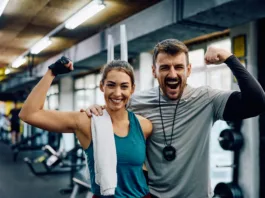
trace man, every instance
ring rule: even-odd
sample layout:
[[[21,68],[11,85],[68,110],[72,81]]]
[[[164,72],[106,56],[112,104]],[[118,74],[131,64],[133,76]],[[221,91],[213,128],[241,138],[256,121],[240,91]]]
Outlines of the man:
[[[211,128],[214,122],[219,119],[229,121],[248,118],[256,116],[265,111],[265,93],[259,84],[246,70],[235,56],[225,50],[212,47],[208,47],[205,57],[206,64],[215,64],[226,63],[237,79],[241,92],[235,91],[224,91],[216,90],[206,86],[195,88],[190,87],[187,83],[187,79],[191,72],[191,65],[188,58],[188,50],[185,44],[175,39],[167,39],[157,44],[154,49],[152,70],[154,77],[159,81],[159,87],[152,88],[134,95],[128,105],[129,109],[143,116],[152,121],[153,125],[153,133],[147,142],[147,156],[146,165],[148,170],[148,174],[150,191],[153,197],[166,198],[205,198],[211,196],[208,188],[209,180],[209,139]],[[101,106],[93,106],[87,110],[88,116],[91,116],[91,112],[95,114],[101,113]]]
[[[10,118],[11,128],[12,139],[12,143],[13,145],[20,141],[20,120],[18,114],[19,116],[20,109],[21,108],[19,108],[17,103],[15,103],[15,107],[11,110],[9,114]]]

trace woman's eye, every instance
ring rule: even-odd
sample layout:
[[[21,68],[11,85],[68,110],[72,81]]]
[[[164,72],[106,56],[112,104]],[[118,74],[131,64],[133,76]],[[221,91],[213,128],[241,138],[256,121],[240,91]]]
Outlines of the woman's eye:
[[[107,84],[108,87],[114,87],[116,85],[111,84]]]
[[[129,87],[127,86],[120,86],[124,89],[127,89]]]

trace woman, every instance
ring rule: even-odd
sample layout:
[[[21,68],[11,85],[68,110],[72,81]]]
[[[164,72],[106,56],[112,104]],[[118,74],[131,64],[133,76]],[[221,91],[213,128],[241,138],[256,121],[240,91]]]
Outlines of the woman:
[[[152,125],[150,121],[144,118],[126,110],[125,106],[135,89],[133,68],[126,61],[114,60],[105,66],[103,70],[102,79],[100,83],[100,88],[104,95],[106,105],[106,109],[110,116],[112,122],[117,153],[117,171],[118,181],[114,197],[149,197],[149,191],[142,169],[145,157],[145,139],[152,133]],[[44,76],[32,91],[25,102],[19,116],[25,122],[32,125],[49,131],[62,132],[68,132],[70,133],[74,131],[88,158],[88,163],[91,176],[92,191],[95,198],[100,197],[105,197],[100,195],[100,188],[95,182],[95,178],[92,141],[91,128],[91,119],[83,112],[64,112],[45,110],[43,108],[47,92],[52,82],[56,75],[69,72],[73,69],[73,63],[63,57],[51,66]],[[137,146],[133,145],[130,140],[132,138],[137,141]],[[119,152],[126,150],[126,152]]]

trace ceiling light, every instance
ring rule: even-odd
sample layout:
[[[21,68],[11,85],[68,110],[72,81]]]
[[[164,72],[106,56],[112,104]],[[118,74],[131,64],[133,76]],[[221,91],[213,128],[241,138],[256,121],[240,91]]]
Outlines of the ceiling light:
[[[18,68],[19,67],[26,62],[26,58],[24,57],[20,57],[18,58],[12,63],[12,67],[14,68]]]
[[[46,37],[42,39],[31,48],[31,53],[33,54],[37,54],[49,46],[52,42],[49,38]]]
[[[9,0],[1,0],[0,5],[0,16],[1,16]]]
[[[102,2],[102,1],[95,0],[93,1],[83,8],[78,12],[71,17],[71,18],[66,21],[65,26],[68,29],[73,29],[80,25],[81,24],[89,18],[90,18],[105,8],[105,6]]]
[[[7,75],[12,71],[10,69],[6,68],[5,71],[5,75]]]

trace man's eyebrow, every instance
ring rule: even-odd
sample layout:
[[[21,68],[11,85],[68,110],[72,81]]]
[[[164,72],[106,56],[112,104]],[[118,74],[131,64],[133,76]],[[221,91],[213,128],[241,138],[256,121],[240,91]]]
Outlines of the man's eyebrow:
[[[177,64],[173,66],[179,66],[184,67],[184,65],[182,64]]]
[[[107,83],[115,84],[115,82],[108,80]]]
[[[159,65],[159,67],[166,67],[170,65],[167,64],[161,64],[163,65]]]

